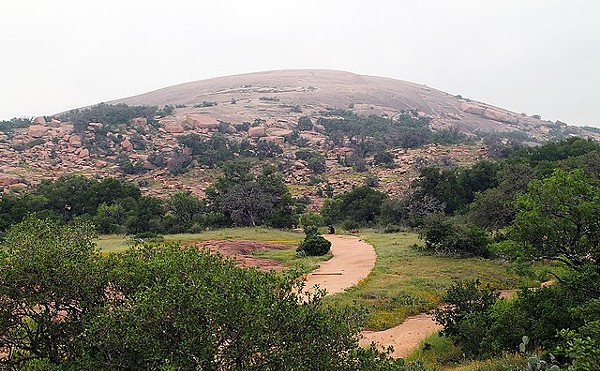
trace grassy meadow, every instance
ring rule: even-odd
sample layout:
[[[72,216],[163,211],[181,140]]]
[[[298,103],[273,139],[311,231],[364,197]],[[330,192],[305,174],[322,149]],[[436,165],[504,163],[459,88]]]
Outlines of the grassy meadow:
[[[454,281],[464,279],[477,279],[498,289],[513,289],[523,285],[532,286],[540,283],[525,280],[513,271],[510,264],[501,261],[476,258],[462,259],[423,254],[417,247],[421,242],[416,233],[403,232],[386,234],[371,230],[361,231],[360,237],[373,245],[377,254],[376,264],[371,274],[356,286],[342,293],[326,298],[326,302],[332,305],[361,305],[368,311],[367,328],[377,330],[387,329],[399,324],[408,316],[433,309],[441,303],[443,294]],[[279,261],[292,268],[296,268],[303,272],[308,272],[316,268],[319,262],[330,258],[332,256],[299,258],[294,250],[303,237],[303,233],[265,228],[227,228],[229,229],[212,230],[196,234],[177,234],[164,236],[165,241],[175,241],[183,243],[210,240],[255,240],[290,245],[289,249],[257,252],[256,256]],[[132,244],[127,236],[103,235],[97,239],[98,246],[104,254],[113,253],[125,250]]]
[[[461,259],[422,254],[415,246],[421,243],[416,234],[403,232],[386,234],[366,230],[359,236],[375,247],[377,258],[375,266],[371,274],[356,286],[342,293],[327,298],[327,302],[334,305],[363,305],[368,311],[367,329],[382,330],[398,325],[408,316],[433,309],[441,303],[443,294],[454,281],[464,279],[477,279],[498,289],[512,289],[524,285],[532,285],[540,283],[526,281],[514,272],[509,264],[500,261],[476,258]]]
[[[212,230],[194,234],[180,234],[164,235],[164,240],[168,242],[177,242],[184,243],[211,240],[251,240],[290,245],[290,249],[295,248],[304,237],[302,233],[282,230],[256,227],[252,228],[231,228]],[[98,248],[105,254],[123,251],[131,246],[131,241],[129,236],[119,235],[100,235],[96,241]]]

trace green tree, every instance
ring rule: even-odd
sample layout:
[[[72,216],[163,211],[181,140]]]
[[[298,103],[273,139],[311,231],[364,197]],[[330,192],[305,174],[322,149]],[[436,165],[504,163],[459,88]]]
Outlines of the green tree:
[[[456,343],[461,345],[466,354],[478,356],[481,354],[481,343],[486,334],[486,330],[492,322],[488,314],[491,311],[499,296],[499,293],[491,287],[482,285],[479,281],[475,280],[469,281],[460,281],[455,283],[448,291],[444,298],[444,302],[447,306],[435,310],[434,315],[435,321],[444,327],[441,333],[452,338]]]
[[[419,235],[425,242],[425,249],[429,250],[436,253],[447,255],[473,256],[490,257],[490,252],[488,248],[490,240],[486,232],[475,225],[458,220],[452,217],[448,217],[442,214],[431,214],[426,217],[424,223],[419,228]]]
[[[600,273],[600,223],[598,219],[600,212],[600,188],[593,179],[586,178],[581,170],[575,170],[568,172],[557,169],[551,177],[540,181],[536,180],[531,182],[528,193],[517,198],[516,204],[517,214],[509,234],[519,245],[523,252],[533,259],[550,259],[560,261],[574,269],[580,269],[591,263]]]
[[[313,127],[313,123],[309,116],[301,116],[298,121],[297,130],[301,131],[305,131],[312,130]]]
[[[106,302],[106,290],[108,283],[108,276],[103,268],[101,257],[92,240],[94,235],[91,225],[62,226],[53,222],[33,219],[29,219],[12,227],[9,231],[0,250],[0,349],[7,350],[11,356],[0,365],[17,367],[23,362],[31,358],[47,359],[54,364],[62,363],[76,351],[78,338],[83,335],[86,329],[85,319],[97,312]]]
[[[347,220],[360,225],[366,225],[374,222],[379,217],[382,204],[387,199],[387,195],[367,186],[355,187],[352,191],[336,196],[332,199],[326,200],[324,206],[321,211],[326,223],[330,224]]]

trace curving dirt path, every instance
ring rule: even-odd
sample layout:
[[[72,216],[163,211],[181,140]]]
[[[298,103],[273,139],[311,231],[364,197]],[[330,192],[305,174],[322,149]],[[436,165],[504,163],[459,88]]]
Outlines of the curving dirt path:
[[[305,291],[312,291],[317,284],[321,289],[326,289],[328,295],[342,292],[348,288],[356,285],[361,280],[367,277],[373,268],[376,260],[376,254],[374,248],[369,244],[354,236],[335,235],[325,235],[324,237],[332,243],[331,250],[333,257],[329,260],[321,263],[318,269],[306,275],[306,280]]]
[[[373,246],[363,241],[357,237],[340,235],[326,235],[325,238],[332,242],[332,251],[333,257],[329,260],[320,264],[319,268],[306,276],[306,288],[309,292],[316,285],[327,290],[327,294],[333,294],[341,292],[357,284],[361,280],[367,277],[373,268],[376,260],[376,254]],[[360,344],[367,347],[372,341],[384,350],[391,344],[394,348],[393,357],[404,357],[410,354],[427,337],[440,330],[441,326],[435,323],[429,314],[420,314],[407,318],[401,325],[382,331],[363,331],[361,335]]]
[[[407,318],[404,322],[399,325],[383,331],[362,331],[362,337],[358,343],[362,346],[367,346],[374,341],[381,350],[386,350],[388,346],[393,346],[394,350],[392,357],[396,358],[408,356],[415,350],[424,339],[442,329],[442,326],[436,323],[429,314],[422,313]]]

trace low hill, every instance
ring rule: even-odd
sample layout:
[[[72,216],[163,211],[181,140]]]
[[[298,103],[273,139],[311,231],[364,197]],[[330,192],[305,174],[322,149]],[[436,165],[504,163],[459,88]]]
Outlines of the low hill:
[[[485,157],[499,157],[513,146],[523,144],[530,145],[573,136],[600,137],[598,132],[509,111],[484,103],[449,94],[426,86],[392,79],[327,70],[284,70],[237,75],[182,84],[88,108],[77,109],[50,117],[38,117],[30,123],[19,119],[0,123],[0,185],[5,192],[31,187],[44,179],[52,179],[64,174],[77,173],[93,177],[122,176],[138,183],[146,193],[158,196],[185,190],[200,196],[220,173],[221,165],[226,161],[244,159],[260,166],[269,163],[285,176],[286,182],[295,196],[308,196],[317,208],[323,198],[365,183],[375,186],[393,196],[402,194],[417,175],[419,167],[426,164],[457,165],[468,164]]]

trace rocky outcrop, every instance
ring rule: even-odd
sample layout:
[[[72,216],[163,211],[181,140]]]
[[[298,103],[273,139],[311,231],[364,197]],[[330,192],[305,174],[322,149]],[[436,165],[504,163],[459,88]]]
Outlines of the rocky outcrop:
[[[507,111],[490,107],[479,103],[471,102],[461,102],[460,109],[464,112],[473,114],[485,118],[500,122],[511,124],[516,124],[520,121],[517,117]]]
[[[506,112],[490,108],[487,108],[483,113],[483,117],[488,118],[495,121],[503,122],[511,124],[516,124],[520,121],[519,120],[518,118]]]

